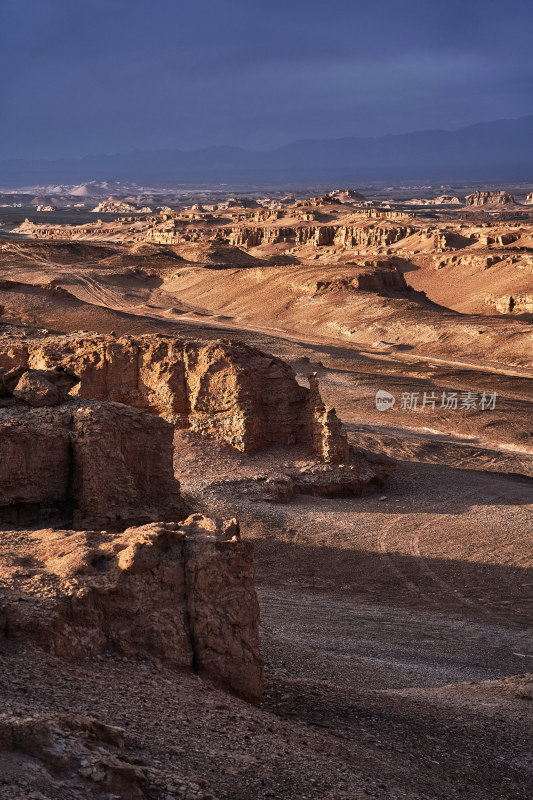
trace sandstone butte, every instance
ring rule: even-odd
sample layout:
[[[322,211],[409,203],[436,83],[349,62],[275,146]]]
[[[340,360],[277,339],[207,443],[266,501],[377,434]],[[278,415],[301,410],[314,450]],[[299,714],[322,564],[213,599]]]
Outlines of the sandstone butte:
[[[74,391],[81,398],[115,402],[155,412],[171,420],[180,427],[189,427],[200,434],[213,436],[241,450],[250,452],[269,445],[309,444],[320,458],[330,462],[344,463],[350,458],[346,435],[333,409],[326,407],[321,399],[315,377],[311,377],[311,389],[299,385],[290,366],[281,360],[239,342],[216,341],[205,344],[161,336],[124,337],[118,339],[110,335],[78,336],[72,335],[42,339],[8,339],[3,341],[0,351],[0,368],[8,375],[15,369],[43,370],[58,368],[76,375],[80,380]]]

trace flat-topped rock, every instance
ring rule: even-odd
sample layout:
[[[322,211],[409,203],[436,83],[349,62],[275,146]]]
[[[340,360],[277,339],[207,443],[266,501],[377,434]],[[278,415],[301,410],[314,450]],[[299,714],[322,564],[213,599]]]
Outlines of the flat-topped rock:
[[[42,530],[16,534],[16,549],[11,548],[5,537],[0,546],[0,609],[3,622],[0,643],[7,630],[10,639],[24,639],[62,659],[70,660],[106,651],[132,658],[156,659],[171,669],[193,671],[221,687],[256,703],[261,699],[263,676],[258,639],[259,609],[254,586],[253,545],[241,540],[236,520],[215,520],[196,513],[181,522],[159,522],[130,528],[119,534],[92,531]],[[31,555],[24,570],[13,569],[13,558],[19,559]]]

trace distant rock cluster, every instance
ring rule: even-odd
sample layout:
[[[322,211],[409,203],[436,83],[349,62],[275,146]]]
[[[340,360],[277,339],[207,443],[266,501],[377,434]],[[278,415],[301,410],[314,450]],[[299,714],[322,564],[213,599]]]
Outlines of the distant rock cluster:
[[[466,197],[465,202],[466,206],[500,205],[506,205],[515,203],[514,197],[507,192],[502,190],[498,191],[484,191],[478,190]]]
[[[93,213],[112,213],[116,214],[131,213],[152,213],[152,209],[149,207],[144,207],[140,208],[128,202],[109,198],[108,200],[102,201],[95,206],[92,210]]]

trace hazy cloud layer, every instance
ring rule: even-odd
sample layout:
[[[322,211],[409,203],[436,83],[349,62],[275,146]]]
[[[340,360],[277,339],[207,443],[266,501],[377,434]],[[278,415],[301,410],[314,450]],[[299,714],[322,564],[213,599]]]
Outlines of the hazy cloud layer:
[[[0,0],[0,98],[1,120],[0,158],[76,156],[91,152],[122,152],[134,149],[180,148],[189,149],[216,144],[234,144],[254,149],[271,148],[295,139],[395,133],[438,127],[453,129],[473,122],[533,114],[533,2],[529,0],[461,0],[383,0],[377,4],[356,0],[304,1],[177,0]]]

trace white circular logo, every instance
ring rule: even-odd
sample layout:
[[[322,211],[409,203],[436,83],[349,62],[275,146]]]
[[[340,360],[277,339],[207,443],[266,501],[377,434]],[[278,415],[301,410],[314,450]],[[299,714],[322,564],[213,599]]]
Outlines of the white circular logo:
[[[395,404],[396,400],[394,396],[388,392],[384,390],[378,390],[376,394],[375,400],[376,408],[380,411],[386,411],[393,408]]]

